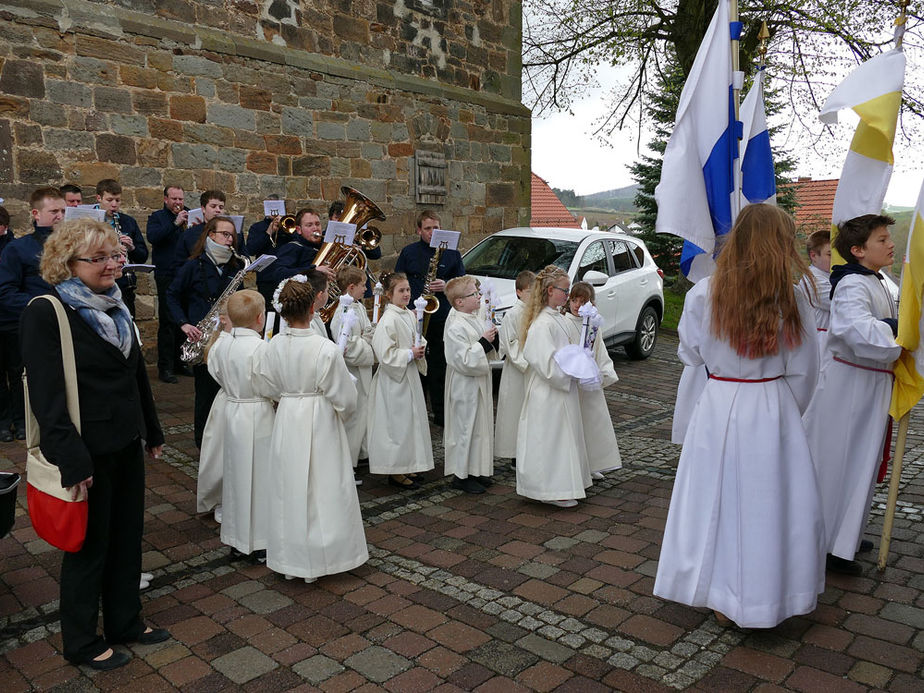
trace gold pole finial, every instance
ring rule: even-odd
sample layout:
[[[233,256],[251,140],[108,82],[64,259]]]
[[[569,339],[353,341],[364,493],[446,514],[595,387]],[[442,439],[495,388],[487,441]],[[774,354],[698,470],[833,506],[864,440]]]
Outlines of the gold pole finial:
[[[767,42],[770,37],[770,33],[766,21],[763,21],[761,27],[758,37],[760,39],[759,54],[760,67],[764,68],[767,50]]]
[[[894,20],[895,32],[895,46],[896,50],[901,50],[903,42],[903,37],[907,20],[906,11],[907,8],[910,3],[910,0],[899,0],[900,15]]]

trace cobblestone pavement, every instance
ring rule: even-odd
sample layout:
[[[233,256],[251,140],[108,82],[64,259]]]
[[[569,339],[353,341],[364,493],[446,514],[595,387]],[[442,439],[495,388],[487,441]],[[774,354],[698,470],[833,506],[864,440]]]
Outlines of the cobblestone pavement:
[[[195,515],[196,454],[191,432],[192,381],[154,386],[169,442],[165,459],[148,465],[144,567],[156,576],[142,598],[148,623],[169,629],[174,639],[156,646],[136,646],[131,664],[115,672],[97,673],[67,665],[61,656],[57,604],[60,555],[35,537],[26,515],[21,487],[15,529],[0,545],[0,691],[41,690],[217,690],[392,690],[565,691],[695,689],[706,690],[921,691],[924,656],[924,537],[921,514],[924,503],[924,421],[919,409],[912,418],[902,492],[888,569],[876,572],[873,553],[863,557],[864,577],[830,576],[815,613],[790,619],[773,630],[748,633],[720,627],[709,613],[653,598],[651,591],[679,448],[669,443],[672,407],[679,370],[675,338],[663,334],[653,358],[642,363],[615,356],[620,382],[606,390],[625,466],[594,486],[578,508],[563,510],[517,498],[509,464],[498,461],[497,482],[486,495],[468,496],[451,489],[441,475],[441,429],[434,429],[437,468],[417,492],[397,494],[379,479],[366,476],[360,494],[370,550],[370,562],[351,573],[326,577],[311,585],[283,580],[264,566],[230,556],[211,517]],[[0,468],[22,470],[25,454],[21,442],[0,446]],[[884,497],[878,494],[869,535],[877,544]]]

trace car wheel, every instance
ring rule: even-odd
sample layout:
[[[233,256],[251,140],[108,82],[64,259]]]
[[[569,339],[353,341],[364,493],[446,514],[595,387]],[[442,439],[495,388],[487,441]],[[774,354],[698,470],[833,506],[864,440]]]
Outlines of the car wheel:
[[[650,305],[644,308],[637,322],[635,339],[626,346],[626,351],[630,358],[640,360],[648,358],[653,351],[656,343],[659,325],[658,316],[655,308]]]

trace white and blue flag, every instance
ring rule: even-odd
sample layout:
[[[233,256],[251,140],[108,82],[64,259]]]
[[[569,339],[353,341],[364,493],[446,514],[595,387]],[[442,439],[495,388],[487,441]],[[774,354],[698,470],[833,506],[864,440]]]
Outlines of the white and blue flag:
[[[736,213],[737,204],[735,160],[737,156],[740,123],[734,118],[734,102],[731,40],[740,36],[741,22],[729,23],[729,0],[720,0],[682,91],[673,132],[664,152],[661,180],[654,192],[658,208],[656,232],[673,234],[685,239],[680,265],[684,274],[694,282],[712,273],[718,244],[731,229]]]
[[[767,127],[763,89],[764,67],[760,66],[751,88],[741,106],[740,113],[743,126],[743,134],[740,159],[741,165],[741,192],[746,201],[741,204],[750,203],[776,203],[776,191],[775,174],[769,135]]]

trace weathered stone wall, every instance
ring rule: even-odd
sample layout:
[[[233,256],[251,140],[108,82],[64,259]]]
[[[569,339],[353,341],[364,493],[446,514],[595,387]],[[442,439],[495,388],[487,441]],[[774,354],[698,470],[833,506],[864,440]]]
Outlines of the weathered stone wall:
[[[198,192],[212,187],[227,191],[229,212],[246,215],[248,224],[262,217],[261,200],[277,192],[293,203],[323,206],[338,198],[341,184],[357,187],[378,203],[390,219],[382,224],[384,264],[411,238],[415,214],[415,152],[434,152],[446,156],[448,189],[445,203],[437,207],[445,227],[462,231],[466,248],[488,233],[529,221],[530,114],[519,102],[519,2],[401,0],[390,2],[323,0],[299,5],[292,0],[213,2],[186,0],[154,3],[130,0],[114,3],[85,0],[0,0],[0,192],[19,232],[27,228],[26,198],[35,186],[73,181],[88,194],[100,178],[117,177],[125,187],[124,206],[143,226],[148,214],[162,205],[162,187],[168,183],[184,186],[189,207],[198,206]],[[152,312],[153,301],[146,297],[142,315]]]

